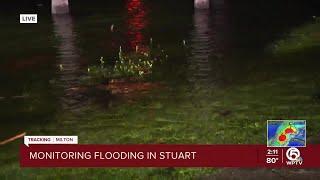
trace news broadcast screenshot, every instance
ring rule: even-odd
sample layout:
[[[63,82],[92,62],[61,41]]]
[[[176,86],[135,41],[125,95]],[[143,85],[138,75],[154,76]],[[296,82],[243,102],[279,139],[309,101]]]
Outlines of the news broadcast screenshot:
[[[196,179],[213,180],[217,179],[248,180],[320,179],[320,0],[124,0],[2,0],[0,6],[0,180],[27,179],[178,179]]]

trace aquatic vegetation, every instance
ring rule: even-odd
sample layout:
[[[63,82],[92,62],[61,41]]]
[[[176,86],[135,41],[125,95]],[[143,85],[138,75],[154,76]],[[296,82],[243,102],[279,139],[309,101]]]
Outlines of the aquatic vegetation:
[[[169,57],[163,50],[153,49],[148,47],[146,51],[139,50],[139,47],[137,46],[135,52],[124,53],[121,47],[119,49],[118,57],[113,65],[108,65],[105,61],[103,56],[99,60],[99,65],[88,66],[87,75],[83,79],[84,84],[91,85],[104,84],[108,83],[111,79],[124,79],[128,81],[138,81],[145,80],[150,77],[150,76],[155,69],[155,66],[159,65]]]

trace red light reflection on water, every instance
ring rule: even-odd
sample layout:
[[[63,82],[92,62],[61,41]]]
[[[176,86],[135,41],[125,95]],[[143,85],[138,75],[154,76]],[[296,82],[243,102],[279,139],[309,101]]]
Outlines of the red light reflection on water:
[[[127,9],[128,16],[127,21],[128,29],[127,33],[129,41],[129,47],[133,49],[135,49],[138,45],[140,50],[143,50],[143,42],[145,38],[142,31],[146,28],[147,24],[147,18],[146,20],[147,12],[146,8],[142,0],[128,0],[126,5]]]

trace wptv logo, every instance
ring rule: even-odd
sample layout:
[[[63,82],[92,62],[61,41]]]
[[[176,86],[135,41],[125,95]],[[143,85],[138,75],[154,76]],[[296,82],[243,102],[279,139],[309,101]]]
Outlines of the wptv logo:
[[[290,166],[295,165],[301,165],[303,164],[303,160],[301,156],[300,150],[298,148],[292,147],[290,148],[286,151],[286,156],[287,160],[286,163],[285,161],[286,165]]]

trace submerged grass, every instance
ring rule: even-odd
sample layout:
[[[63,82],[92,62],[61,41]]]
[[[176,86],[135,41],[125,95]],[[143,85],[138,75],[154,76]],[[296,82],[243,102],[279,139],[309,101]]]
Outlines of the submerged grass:
[[[98,65],[89,66],[87,70],[88,70],[87,76],[82,79],[83,84],[90,85],[99,85],[102,83],[107,83],[111,80],[117,80],[136,81],[143,81],[151,78],[151,74],[154,73],[157,65],[161,65],[167,58],[165,52],[158,49],[152,48],[152,44],[150,42],[150,46],[143,51],[139,51],[139,47],[136,45],[136,52],[124,53],[123,54],[121,46],[120,47],[117,60],[115,60],[114,65],[110,66],[110,62],[105,62],[104,57],[99,58],[100,64]]]
[[[197,91],[193,93],[192,88],[186,86],[182,88],[169,88],[165,90],[155,90],[138,101],[114,106],[105,111],[99,107],[91,106],[83,109],[81,114],[75,114],[64,112],[56,116],[56,122],[30,130],[29,135],[35,134],[77,134],[81,144],[139,144],[143,143],[150,144],[164,143],[175,144],[264,144],[266,140],[266,119],[307,119],[308,127],[308,143],[314,142],[313,138],[319,133],[320,126],[317,121],[320,117],[317,113],[320,105],[312,99],[310,87],[315,86],[314,82],[305,81],[308,76],[296,78],[281,76],[277,78],[257,83],[250,82],[232,88]],[[215,169],[197,168],[187,169],[183,168],[161,169],[152,168],[124,169],[119,168],[103,169],[20,169],[16,154],[9,153],[13,149],[18,150],[19,141],[2,148],[1,158],[4,163],[0,171],[0,176],[10,179],[14,177],[47,179],[45,178],[70,178],[76,175],[85,178],[90,177],[94,179],[107,178],[131,179],[136,178],[142,179],[193,178],[205,174],[213,173]],[[228,114],[221,113],[229,110]]]
[[[315,18],[314,17],[314,22],[308,23],[288,33],[286,38],[276,41],[272,46],[273,52],[278,55],[280,54],[281,55],[285,54],[292,53],[302,52],[311,48],[320,47],[320,21]]]

